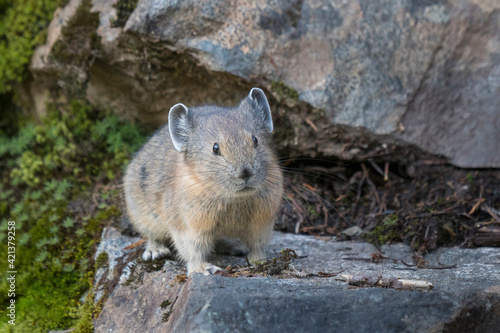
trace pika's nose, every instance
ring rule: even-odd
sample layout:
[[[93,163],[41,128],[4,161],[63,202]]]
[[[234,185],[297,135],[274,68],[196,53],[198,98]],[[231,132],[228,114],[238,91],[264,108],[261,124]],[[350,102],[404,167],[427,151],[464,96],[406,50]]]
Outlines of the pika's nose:
[[[246,181],[252,176],[252,175],[251,171],[247,168],[242,168],[242,169],[237,177]]]

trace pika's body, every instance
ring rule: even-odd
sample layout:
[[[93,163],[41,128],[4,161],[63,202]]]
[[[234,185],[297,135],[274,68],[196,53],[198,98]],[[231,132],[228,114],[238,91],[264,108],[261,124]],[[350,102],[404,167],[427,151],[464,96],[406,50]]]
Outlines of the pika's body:
[[[211,253],[217,240],[224,238],[238,238],[249,248],[249,260],[263,259],[265,247],[271,238],[274,217],[280,205],[283,192],[282,175],[277,159],[271,147],[271,135],[273,127],[269,105],[263,91],[254,87],[248,96],[235,108],[224,108],[209,106],[188,109],[182,103],[170,108],[168,125],[159,130],[139,152],[128,167],[124,181],[127,207],[132,224],[148,241],[143,257],[146,261],[167,255],[171,252],[163,244],[172,241],[180,256],[187,264],[188,272],[214,273],[217,267],[206,262],[206,256]]]

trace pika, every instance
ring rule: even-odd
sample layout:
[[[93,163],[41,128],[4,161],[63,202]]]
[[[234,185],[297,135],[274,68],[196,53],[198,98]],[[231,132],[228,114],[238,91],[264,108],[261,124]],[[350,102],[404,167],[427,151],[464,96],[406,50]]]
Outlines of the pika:
[[[271,238],[274,217],[281,203],[283,192],[283,176],[271,142],[273,127],[269,103],[263,91],[254,87],[236,108],[209,106],[189,108],[179,102],[169,110],[168,124],[161,128],[140,150],[127,168],[124,180],[126,203],[131,222],[139,233],[148,240],[143,255],[144,260],[152,260],[171,254],[165,243],[172,242],[182,260],[187,264],[188,274],[199,272],[209,276],[220,268],[206,262],[206,258],[213,250],[216,241],[226,238],[238,238],[249,248],[249,260],[265,259],[265,248]]]

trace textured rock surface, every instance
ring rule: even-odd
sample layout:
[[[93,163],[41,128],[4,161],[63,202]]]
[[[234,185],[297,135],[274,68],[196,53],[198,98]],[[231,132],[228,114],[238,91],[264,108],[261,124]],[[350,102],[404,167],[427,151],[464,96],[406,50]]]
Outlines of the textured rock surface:
[[[119,271],[120,271],[129,264],[129,259],[123,249],[131,245],[140,239],[137,237],[123,237],[115,228],[105,228],[101,237],[104,241],[100,243],[94,256],[94,260],[97,262],[99,257],[102,253],[106,253],[107,262],[97,270],[94,279],[98,287],[94,289],[95,295],[95,302],[99,301],[103,295],[108,282],[115,280]],[[124,271],[128,271],[126,267]]]
[[[109,297],[95,323],[95,332],[273,332],[296,331],[310,332],[325,331],[348,332],[430,332],[446,330],[455,331],[494,332],[500,324],[500,252],[493,248],[465,249],[454,248],[442,249],[426,257],[430,266],[457,264],[455,269],[418,269],[404,265],[399,259],[412,263],[410,248],[400,244],[382,247],[384,256],[391,258],[377,264],[370,261],[371,256],[376,250],[366,243],[325,241],[308,236],[275,233],[268,254],[274,256],[285,247],[295,249],[298,254],[305,257],[294,261],[293,266],[312,274],[320,271],[413,279],[425,280],[434,284],[434,290],[429,292],[403,291],[381,288],[355,288],[335,278],[309,278],[295,279],[206,277],[196,274],[185,282],[175,282],[176,276],[185,272],[182,267],[168,260],[159,271],[152,271],[138,264],[129,283],[120,283]],[[215,256],[211,262],[221,265],[237,261],[242,262],[243,258]]]
[[[496,1],[416,1],[391,0],[374,2],[364,1],[230,1],[226,0],[172,1],[140,0],[124,27],[112,28],[111,20],[115,15],[114,0],[94,0],[92,10],[100,14],[99,35],[103,50],[93,63],[87,87],[87,97],[95,104],[106,106],[154,124],[164,121],[171,105],[181,101],[188,105],[209,102],[231,104],[243,96],[250,85],[258,84],[274,94],[271,82],[281,82],[297,91],[298,99],[325,111],[324,117],[330,122],[368,129],[371,133],[384,134],[415,144],[435,154],[441,154],[457,165],[467,167],[500,167],[500,64],[500,3]],[[327,141],[315,149],[326,153],[337,154]]]

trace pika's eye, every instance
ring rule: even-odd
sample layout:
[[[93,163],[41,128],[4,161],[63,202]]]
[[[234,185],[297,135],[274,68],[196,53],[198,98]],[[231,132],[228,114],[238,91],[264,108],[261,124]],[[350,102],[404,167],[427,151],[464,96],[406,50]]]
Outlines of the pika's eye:
[[[213,147],[213,151],[215,155],[220,155],[220,150],[219,145],[218,143],[214,143]]]
[[[258,139],[254,136],[252,136],[252,139],[254,143],[254,148],[257,148],[258,146]]]

